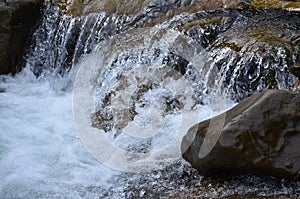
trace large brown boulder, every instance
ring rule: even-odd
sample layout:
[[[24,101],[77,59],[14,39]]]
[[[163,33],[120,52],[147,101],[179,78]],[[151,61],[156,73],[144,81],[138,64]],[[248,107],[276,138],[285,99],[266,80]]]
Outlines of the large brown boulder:
[[[40,9],[41,1],[33,0],[6,0],[0,2],[0,66],[0,74],[14,73],[21,69],[23,62],[23,58],[30,32],[33,27],[40,18]]]
[[[300,171],[300,94],[279,90],[266,90],[262,92],[246,99],[230,110],[214,118],[201,122],[189,129],[188,133],[183,139],[182,143],[183,157],[204,176],[215,175],[222,173],[239,173],[248,172],[281,177],[299,177]]]

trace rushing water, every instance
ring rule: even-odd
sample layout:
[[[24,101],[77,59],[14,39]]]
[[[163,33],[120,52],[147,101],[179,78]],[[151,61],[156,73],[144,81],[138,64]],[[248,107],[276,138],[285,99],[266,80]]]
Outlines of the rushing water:
[[[54,77],[46,79],[38,80],[29,69],[25,68],[22,72],[13,77],[9,76],[1,76],[0,111],[1,116],[0,153],[0,194],[1,198],[139,198],[146,197],[150,198],[165,197],[172,195],[176,198],[184,198],[191,194],[201,197],[209,197],[216,198],[229,195],[241,195],[254,193],[259,195],[288,194],[296,194],[300,185],[274,179],[266,179],[248,175],[230,179],[221,184],[203,181],[202,177],[185,162],[180,158],[175,158],[170,162],[169,157],[163,160],[166,164],[162,167],[161,162],[154,159],[161,169],[148,172],[134,174],[116,171],[104,165],[90,154],[83,145],[75,128],[72,107],[72,91],[69,87],[69,79],[75,78],[71,74],[63,79]],[[202,106],[202,117],[209,117],[213,112],[209,106]],[[120,134],[118,142],[126,146],[122,139],[128,140]],[[156,144],[167,138],[163,136],[156,140]],[[155,147],[160,147],[159,143]]]
[[[6,198],[21,197],[38,197],[39,192],[43,197],[57,193],[62,196],[67,193],[74,196],[78,195],[77,190],[80,191],[80,185],[88,186],[91,185],[105,185],[104,181],[112,176],[114,172],[103,166],[87,153],[80,141],[74,127],[72,113],[72,94],[69,92],[57,92],[57,86],[64,82],[55,78],[51,81],[37,80],[30,70],[26,69],[15,77],[1,77],[1,89],[6,91],[1,93],[0,99],[1,103],[1,157],[0,161],[1,173],[1,196]]]
[[[107,61],[101,55],[104,44],[100,45],[89,55],[83,58],[78,66],[74,60],[79,58],[83,52],[75,53],[81,49],[85,49],[89,42],[79,38],[93,38],[83,32],[88,20],[99,18],[105,15],[97,15],[89,16],[85,19],[72,19],[67,16],[61,16],[55,8],[53,13],[44,19],[40,29],[35,32],[35,46],[29,53],[27,57],[27,67],[20,73],[13,77],[9,76],[2,76],[0,88],[1,120],[1,157],[0,161],[1,173],[1,197],[8,198],[30,198],[34,197],[45,198],[63,198],[67,197],[76,198],[84,197],[107,198],[116,198],[133,197],[154,194],[152,188],[138,187],[134,182],[143,178],[148,183],[157,188],[157,195],[169,195],[176,192],[177,187],[184,189],[199,184],[201,177],[179,157],[180,137],[175,142],[177,150],[149,157],[146,163],[137,164],[133,169],[138,169],[150,163],[160,171],[147,172],[145,177],[141,174],[134,175],[114,170],[104,165],[106,163],[97,160],[90,154],[82,143],[76,127],[78,120],[73,117],[76,95],[72,90],[74,81],[78,81],[80,72],[87,66],[104,67],[98,63]],[[187,66],[176,65],[176,59],[180,58],[163,50],[152,58],[147,56],[155,51],[144,50],[142,54],[138,46],[146,47],[141,43],[133,50],[131,66],[127,71],[135,71],[140,73],[139,78],[146,79],[148,84],[158,84],[156,89],[144,96],[149,101],[148,108],[137,110],[139,114],[137,120],[143,123],[147,120],[143,119],[152,105],[160,107],[167,104],[160,104],[160,99],[168,96],[168,89],[175,90],[186,84],[185,88],[197,88],[197,85],[188,85],[185,79],[190,79],[194,76],[183,78],[179,68]],[[115,139],[108,138],[122,149],[137,151],[146,150],[152,152],[158,151],[166,145],[181,121],[176,119],[181,114],[176,112],[176,106],[172,107],[161,115],[171,113],[163,132],[151,139],[139,140],[129,139],[124,132]],[[82,31],[73,47],[75,50],[72,59],[72,67],[63,66],[67,56],[66,47],[77,20],[84,21]],[[94,88],[98,88],[96,96],[100,97],[107,94],[106,90],[98,86],[103,81],[115,81],[110,79],[115,76],[114,72],[106,72],[91,84]],[[185,130],[196,122],[213,114],[213,110],[205,104],[198,107],[202,114],[197,116],[195,120],[187,125]],[[113,49],[117,57],[110,51],[111,59],[120,71],[122,64],[131,65],[123,61],[124,55],[118,55]],[[155,76],[160,74],[159,68],[161,64],[165,64],[170,73],[166,83],[163,83],[165,74],[154,81]],[[174,32],[161,35],[165,40],[174,39],[181,35]],[[154,71],[153,75],[149,77],[144,76],[144,70],[148,67]],[[178,94],[183,95],[184,91],[188,91],[190,96],[194,94],[193,90],[179,90]],[[186,112],[191,106],[188,98],[181,101],[187,105]],[[158,32],[151,33],[148,29],[144,31],[152,37]],[[155,123],[149,123],[146,128],[152,128]],[[71,69],[68,73],[64,73],[64,68]],[[113,60],[119,56],[119,64]],[[165,46],[156,46],[167,49],[169,44]],[[139,86],[136,82],[128,82],[134,85]],[[141,66],[135,69],[134,63]],[[98,129],[98,134],[105,134]],[[124,53],[127,48],[123,45]],[[191,176],[183,175],[188,172]],[[172,72],[176,72],[174,78]],[[106,49],[110,50],[109,44]],[[167,74],[168,70],[162,72]],[[121,38],[117,37],[117,42]],[[88,83],[88,79],[83,79]],[[140,60],[137,64],[136,60]]]
[[[83,145],[75,128],[72,107],[72,94],[69,80],[75,77],[71,74],[63,78],[53,77],[38,80],[28,67],[14,77],[6,76],[1,76],[1,91],[0,95],[1,109],[1,154],[0,164],[1,170],[1,197],[8,198],[30,198],[34,197],[45,198],[52,197],[59,198],[70,197],[74,198],[91,197],[123,198],[126,194],[135,196],[138,184],[132,187],[132,183],[141,176],[122,173],[108,168],[89,154]],[[155,185],[161,189],[161,195],[165,190],[169,190],[169,194],[176,192],[177,186],[181,186],[181,189],[192,186],[189,175],[181,179],[180,175],[191,171],[187,164],[179,160],[176,167],[169,167],[170,172],[162,171],[148,174],[147,179],[160,180]],[[203,118],[208,116],[213,112],[207,107],[203,107]],[[178,182],[174,181],[172,185],[166,186],[175,174],[178,175]],[[164,161],[167,165],[173,164],[167,157]],[[167,138],[163,136],[156,139],[156,143]],[[119,142],[126,145],[128,140],[123,141],[121,136]],[[200,175],[197,181],[193,181],[196,185],[200,179]],[[160,147],[158,143],[155,147]],[[190,177],[195,178],[195,174]]]
[[[105,166],[90,154],[83,145],[75,128],[72,110],[72,94],[69,86],[68,76],[64,79],[54,78],[38,80],[29,69],[25,69],[14,77],[6,76],[1,76],[0,111],[1,117],[0,124],[1,128],[0,135],[0,194],[1,198],[144,198],[150,198],[167,197],[171,195],[175,198],[185,198],[192,194],[200,197],[217,198],[222,196],[235,195],[256,194],[264,196],[278,194],[294,194],[299,193],[299,185],[275,179],[266,179],[253,176],[239,176],[221,183],[206,182],[185,162],[178,157],[170,163],[169,159],[165,159],[167,166],[155,171],[135,174],[119,172]],[[202,108],[202,117],[207,117],[212,114],[212,110],[207,106]]]
[[[27,55],[27,65],[22,72],[14,76],[0,76],[0,198],[152,198],[173,196],[184,197],[192,192],[200,197],[216,197],[232,195],[256,194],[260,195],[285,194],[294,194],[299,192],[297,183],[289,183],[275,179],[261,178],[254,176],[238,177],[227,181],[222,185],[207,183],[180,156],[180,146],[181,138],[190,126],[202,120],[225,110],[235,104],[227,98],[229,91],[219,86],[227,77],[217,74],[218,60],[224,59],[215,55],[214,64],[207,65],[212,62],[211,56],[196,40],[177,31],[178,21],[187,20],[190,16],[183,14],[161,24],[149,28],[131,29],[142,26],[143,20],[133,25],[134,16],[109,16],[106,12],[78,17],[71,17],[62,13],[58,8],[46,4],[43,21],[33,36],[33,43]],[[263,89],[264,83],[260,83],[260,87],[250,93]],[[287,88],[290,82],[282,83],[282,88]],[[232,72],[232,68],[228,65],[227,69]],[[260,72],[256,78],[261,78]]]

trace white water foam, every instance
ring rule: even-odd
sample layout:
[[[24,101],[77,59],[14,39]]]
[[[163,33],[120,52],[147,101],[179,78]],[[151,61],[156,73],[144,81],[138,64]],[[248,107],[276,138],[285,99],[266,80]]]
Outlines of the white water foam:
[[[71,92],[76,70],[74,69],[62,79],[58,76],[41,79],[37,79],[30,70],[27,66],[22,72],[13,77],[9,76],[0,76],[0,103],[0,169],[0,196],[6,198],[37,197],[41,198],[54,197],[64,197],[70,194],[72,198],[91,197],[123,198],[123,185],[114,178],[120,178],[123,174],[105,166],[88,153],[81,141],[75,128],[73,115],[75,94]],[[173,139],[174,133],[179,130],[178,123],[183,122],[180,133],[185,133],[188,128],[199,121],[209,117],[227,108],[226,100],[220,102],[221,96],[217,96],[215,101],[210,99],[213,104],[199,105],[196,114],[188,111],[180,117],[172,117],[166,116],[166,123],[163,128],[164,134],[160,133],[151,137],[151,147],[146,146],[150,151],[145,158],[138,158],[135,165],[128,165],[133,168],[126,168],[122,171],[131,171],[141,164],[141,172],[145,166],[153,168],[162,168],[171,164],[173,160],[180,158],[180,151],[176,150],[181,144],[181,137],[176,136],[175,144],[164,150],[166,153],[157,152]],[[96,72],[102,69],[99,65],[99,60],[102,56],[91,53],[86,60],[81,62],[79,71],[85,68],[81,65],[92,65]],[[134,143],[126,134],[122,134],[116,139],[111,141],[118,146],[122,146],[127,149],[132,147],[127,143],[131,142],[134,149],[140,142]],[[156,93],[155,89],[144,96],[154,100],[154,106],[163,92]],[[156,42],[164,49],[182,49],[181,45],[168,45],[163,42]],[[162,40],[170,42],[170,38],[182,38],[176,33],[168,32]],[[173,88],[179,89],[182,83],[166,82]],[[192,50],[181,54],[194,56],[198,54]],[[117,164],[123,164],[122,160],[116,158]],[[121,43],[120,53],[126,47]],[[106,151],[105,156],[110,156],[111,151]],[[152,108],[147,106],[141,113]],[[82,81],[86,81],[88,76],[83,76]],[[183,100],[186,106],[191,102]],[[91,112],[87,112],[86,115],[88,119]],[[105,132],[98,131],[94,129],[97,134]],[[147,142],[141,142],[141,145],[147,145]],[[87,120],[87,125],[91,122]],[[153,46],[152,42],[148,45]],[[82,96],[86,98],[87,94]],[[84,87],[83,91],[87,91]]]
[[[22,72],[13,77],[9,76],[0,76],[0,87],[2,92],[0,94],[0,166],[0,194],[1,198],[21,198],[36,197],[43,198],[54,197],[59,198],[70,197],[74,198],[91,197],[100,197],[103,191],[111,194],[105,197],[112,198],[122,197],[122,185],[116,185],[114,178],[122,174],[106,167],[92,157],[87,151],[81,142],[75,129],[74,124],[72,110],[72,94],[70,90],[64,91],[68,81],[57,78],[50,78],[47,80],[38,80],[29,69],[25,68]],[[159,142],[163,142],[166,136],[160,135],[154,142],[153,150],[159,146]],[[207,107],[203,107],[203,117],[208,117],[213,112]],[[122,141],[122,135],[118,141]],[[167,158],[164,162],[168,163]]]
[[[79,187],[97,186],[104,187],[108,185],[107,180],[111,178],[116,172],[104,166],[90,155],[83,146],[74,127],[72,109],[72,95],[70,91],[62,92],[57,92],[57,85],[65,83],[59,79],[47,80],[37,80],[29,70],[25,69],[24,71],[14,77],[6,76],[0,76],[0,86],[2,91],[0,94],[0,160],[0,198],[31,197],[33,193],[42,197],[46,194],[57,193],[63,194],[64,193],[72,194],[74,197],[78,196]]]

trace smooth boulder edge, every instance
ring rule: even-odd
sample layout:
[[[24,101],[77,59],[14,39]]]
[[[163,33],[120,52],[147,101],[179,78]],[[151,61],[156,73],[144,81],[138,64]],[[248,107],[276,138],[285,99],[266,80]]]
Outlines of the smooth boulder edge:
[[[269,89],[247,98],[231,109],[216,117],[199,123],[190,128],[187,133],[183,138],[181,146],[183,157],[187,161],[204,176],[212,176],[221,174],[242,173],[246,172],[285,178],[295,178],[299,179],[300,169],[300,94],[281,90],[271,90]],[[212,148],[210,152],[206,154],[207,150]],[[218,128],[213,128],[217,124]],[[216,144],[213,146],[209,145]]]

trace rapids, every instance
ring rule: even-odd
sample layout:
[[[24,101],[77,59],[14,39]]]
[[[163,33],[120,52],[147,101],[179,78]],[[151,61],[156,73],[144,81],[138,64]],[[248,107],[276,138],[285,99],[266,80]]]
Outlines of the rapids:
[[[46,1],[44,5],[43,18],[32,36],[32,42],[26,56],[26,66],[22,71],[14,76],[0,76],[0,198],[143,198],[172,197],[183,198],[193,194],[200,197],[215,198],[236,195],[251,195],[268,196],[299,193],[299,183],[254,175],[236,176],[228,179],[223,183],[209,181],[201,176],[186,162],[181,157],[180,145],[182,137],[190,126],[196,123],[226,110],[248,95],[261,91],[268,86],[265,76],[272,72],[280,81],[276,83],[280,89],[289,89],[294,79],[287,71],[289,60],[284,59],[289,51],[284,48],[269,49],[278,59],[273,70],[268,68],[263,58],[247,52],[233,52],[230,47],[206,49],[216,38],[217,33],[223,34],[230,27],[240,27],[245,19],[251,20],[245,13],[226,10],[207,13],[202,11],[194,14],[183,12],[178,14],[174,10],[190,5],[195,1],[147,1],[143,4],[136,3],[132,12],[106,12],[100,9],[97,13],[89,11],[98,8],[87,5],[87,12],[73,16]],[[224,18],[221,25],[209,25],[204,27],[195,27],[183,33],[178,30],[179,25],[204,18],[204,23],[215,14]],[[250,68],[257,63],[261,67],[249,74],[240,69],[244,63]],[[163,13],[170,10],[174,12],[166,17]],[[244,81],[252,83],[250,88],[245,87]],[[240,57],[246,53],[245,61]]]

